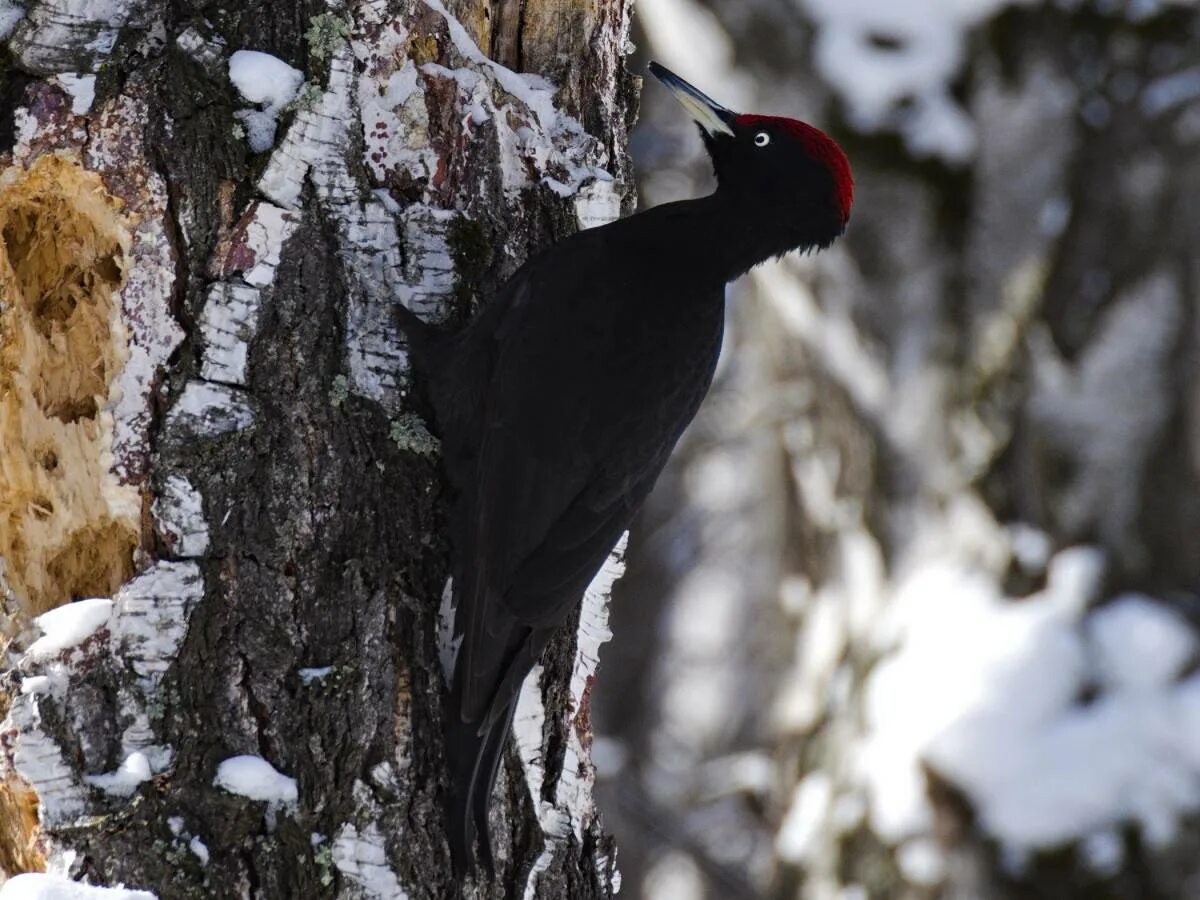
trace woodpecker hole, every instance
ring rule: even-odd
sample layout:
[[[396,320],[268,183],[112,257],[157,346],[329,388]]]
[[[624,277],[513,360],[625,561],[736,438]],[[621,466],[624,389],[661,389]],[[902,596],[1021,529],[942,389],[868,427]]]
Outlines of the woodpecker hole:
[[[38,828],[38,801],[34,791],[19,781],[0,783],[0,871],[9,877],[28,872],[45,872],[45,859],[37,848]]]
[[[112,471],[112,404],[116,399],[116,381],[129,354],[117,304],[117,292],[123,283],[129,232],[117,202],[106,192],[99,177],[65,156],[47,155],[26,170],[15,166],[0,173],[0,555],[2,576],[29,617],[80,597],[111,595],[133,572],[133,551],[138,541],[140,500],[136,488],[121,484]]]
[[[10,877],[27,872],[41,872],[45,870],[45,860],[37,845],[38,833],[38,803],[36,792],[17,778],[0,782],[0,874]],[[0,717],[6,716],[10,703],[8,694],[0,693]]]

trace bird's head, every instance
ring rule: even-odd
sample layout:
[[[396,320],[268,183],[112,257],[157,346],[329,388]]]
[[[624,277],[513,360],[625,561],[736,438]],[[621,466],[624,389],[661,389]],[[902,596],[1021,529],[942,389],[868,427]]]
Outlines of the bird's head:
[[[849,163],[842,149],[825,133],[804,122],[789,118],[736,113],[727,109],[658,63],[650,62],[650,72],[667,87],[696,121],[714,166],[720,192],[757,210],[764,227],[778,232],[784,250],[800,247],[826,247],[842,234],[850,217],[853,194],[853,180]]]

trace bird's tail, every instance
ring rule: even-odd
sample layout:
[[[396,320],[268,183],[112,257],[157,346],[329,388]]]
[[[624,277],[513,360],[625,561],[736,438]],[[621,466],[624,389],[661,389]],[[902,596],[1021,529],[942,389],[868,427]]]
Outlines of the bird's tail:
[[[480,728],[480,722],[462,722],[455,709],[451,709],[446,730],[446,745],[451,778],[451,791],[447,801],[447,831],[455,877],[461,879],[474,870],[475,848],[478,843],[481,861],[489,877],[494,877],[495,871],[488,818],[490,799],[511,725],[515,703],[511,703],[489,727]]]

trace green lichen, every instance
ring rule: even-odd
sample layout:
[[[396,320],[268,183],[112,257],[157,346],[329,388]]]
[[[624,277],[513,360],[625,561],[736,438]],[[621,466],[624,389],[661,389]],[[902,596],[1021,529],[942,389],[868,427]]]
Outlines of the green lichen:
[[[349,35],[351,30],[351,22],[333,13],[325,13],[312,18],[305,36],[311,57],[318,62],[328,59]]]
[[[429,431],[420,417],[412,413],[406,413],[391,422],[389,437],[401,451],[408,452],[424,456],[433,456],[440,450],[440,443]]]
[[[309,111],[315,109],[322,95],[321,89],[312,83],[305,83],[294,99],[284,107],[284,112]]]
[[[317,866],[320,870],[320,880],[322,885],[327,887],[331,885],[334,881],[332,851],[330,844],[322,844],[315,849],[314,856],[314,860]]]
[[[338,374],[333,378],[331,386],[329,390],[329,400],[331,405],[336,409],[341,408],[349,394],[348,380],[346,376],[342,374]]]
[[[245,139],[246,133],[243,125],[239,122],[235,122],[232,127],[232,134],[236,140],[241,141]]]

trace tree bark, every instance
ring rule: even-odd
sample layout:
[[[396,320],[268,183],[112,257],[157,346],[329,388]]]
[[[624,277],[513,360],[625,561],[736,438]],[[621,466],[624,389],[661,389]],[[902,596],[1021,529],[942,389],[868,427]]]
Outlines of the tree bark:
[[[0,539],[8,636],[0,746],[0,867],[7,876],[44,869],[91,883],[144,889],[159,897],[454,897],[441,811],[446,792],[440,722],[448,610],[439,610],[449,564],[437,448],[413,405],[403,344],[390,318],[394,303],[447,323],[462,322],[527,256],[573,230],[610,220],[632,205],[625,150],[637,85],[624,71],[628,0],[529,0],[521,5],[474,0],[383,0],[194,6],[185,2],[32,0],[24,8],[0,4],[0,94],[0,383]],[[522,695],[517,733],[492,804],[499,877],[469,884],[461,897],[608,897],[618,888],[614,849],[590,800],[588,693],[598,645],[606,638],[606,592],[621,565],[616,556]],[[249,103],[230,82],[229,56],[242,48],[271,54],[304,74],[294,97]],[[246,764],[269,776],[238,785]],[[69,619],[31,619],[65,604]]]
[[[800,116],[834,133],[854,164],[857,197],[847,236],[828,253],[759,268],[735,290],[724,364],[709,401],[649,506],[614,607],[618,634],[640,627],[642,667],[620,664],[598,693],[597,732],[614,741],[627,766],[601,786],[601,800],[622,846],[627,888],[644,896],[858,898],[1183,898],[1197,895],[1196,705],[1197,590],[1196,267],[1199,198],[1196,9],[1185,4],[976,4],[915,14],[908,4],[666,0],[638,8],[652,54],[733,108]],[[680,155],[697,142],[650,90],[639,175],[649,203],[703,191],[708,167],[699,155],[691,183],[679,183]],[[630,717],[626,696],[644,697]]]

